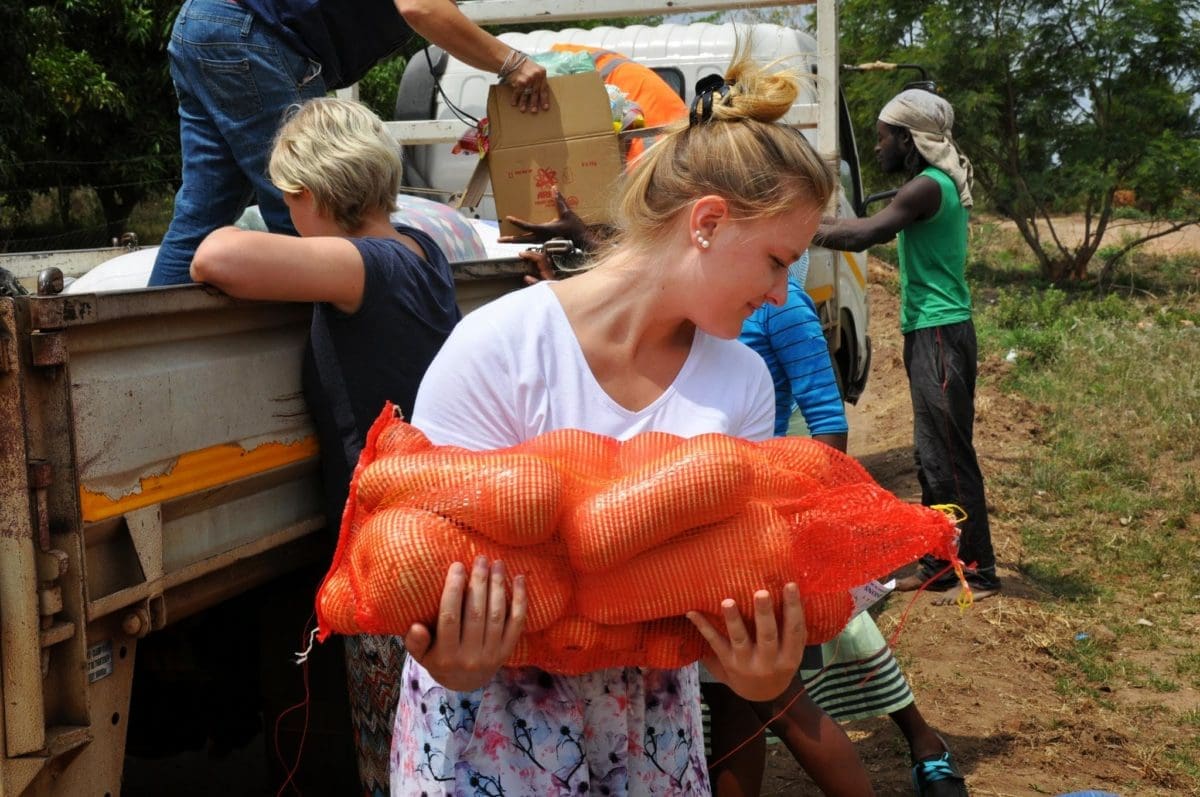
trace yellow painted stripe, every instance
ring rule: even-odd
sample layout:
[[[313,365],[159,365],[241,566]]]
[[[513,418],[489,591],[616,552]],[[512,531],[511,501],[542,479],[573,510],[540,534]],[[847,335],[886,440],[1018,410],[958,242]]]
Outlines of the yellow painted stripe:
[[[815,304],[819,305],[823,302],[827,301],[833,297],[833,287],[830,285],[823,285],[808,290],[807,292]]]
[[[864,289],[866,288],[866,280],[855,256],[851,253],[847,252],[842,252],[843,256],[849,265],[854,275],[860,286]]]
[[[266,443],[251,450],[232,444],[220,445],[186,453],[179,457],[168,473],[139,479],[140,490],[115,499],[80,484],[80,497],[83,521],[90,522],[118,516],[130,511],[199,491],[231,483],[243,478],[315,457],[318,451],[316,436],[309,436],[292,444]]]

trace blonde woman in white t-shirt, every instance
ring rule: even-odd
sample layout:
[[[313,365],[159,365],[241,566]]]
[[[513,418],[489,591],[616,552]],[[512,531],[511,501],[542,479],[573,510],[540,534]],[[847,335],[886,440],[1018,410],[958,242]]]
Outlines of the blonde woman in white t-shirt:
[[[835,179],[804,139],[776,122],[795,101],[799,78],[738,59],[725,76],[701,81],[690,117],[643,156],[627,179],[620,206],[620,234],[589,272],[562,282],[536,284],[467,315],[447,341],[421,384],[412,421],[435,443],[478,449],[504,448],[557,428],[580,428],[622,439],[653,429],[688,437],[712,431],[759,440],[772,436],[774,409],[773,385],[761,358],[736,340],[745,319],[760,305],[785,301],[788,269],[809,244]],[[404,671],[391,755],[391,794],[650,795],[710,793],[705,756],[696,665],[670,671],[620,667],[567,677],[528,668],[502,668],[524,625],[526,601],[523,579],[515,578],[511,606],[505,600],[503,563],[457,563],[448,571],[437,629],[414,626],[404,638],[411,656]],[[766,591],[755,596],[754,636],[730,599],[711,609],[725,618],[720,630],[699,615],[689,616],[712,646],[703,663],[730,689],[749,700],[772,699],[788,686],[800,662],[805,641],[803,613],[795,584],[783,591],[783,625],[778,627]],[[838,726],[828,721],[813,730],[827,747],[829,775],[822,784],[829,794],[871,794],[864,770]]]

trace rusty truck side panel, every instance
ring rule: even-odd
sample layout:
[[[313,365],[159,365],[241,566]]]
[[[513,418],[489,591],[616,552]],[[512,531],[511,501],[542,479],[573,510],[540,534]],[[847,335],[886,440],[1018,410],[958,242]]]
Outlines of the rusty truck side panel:
[[[322,539],[316,439],[301,393],[301,366],[310,315],[308,305],[238,301],[201,286],[101,294],[0,299],[0,733],[0,795],[119,795],[136,647],[143,636],[327,555],[327,541]],[[519,261],[454,265],[463,312],[521,285]]]

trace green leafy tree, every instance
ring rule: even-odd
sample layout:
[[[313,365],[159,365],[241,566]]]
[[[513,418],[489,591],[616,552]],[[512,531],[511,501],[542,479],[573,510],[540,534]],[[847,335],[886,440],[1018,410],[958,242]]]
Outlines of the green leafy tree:
[[[25,80],[7,77],[28,74],[31,33],[24,10],[19,4],[5,3],[0,5],[0,30],[5,31],[5,46],[0,48],[0,75],[7,76],[0,83],[0,250],[5,249],[19,213],[27,206],[29,198],[27,192],[19,191],[20,166],[26,146],[26,136],[33,126],[34,116],[30,109],[35,100],[31,85]]]
[[[4,6],[6,40],[20,42],[20,50],[6,56],[14,70],[5,75],[22,75],[0,93],[0,104],[13,97],[21,103],[20,115],[6,116],[0,132],[0,153],[12,158],[10,169],[0,171],[0,188],[14,205],[27,202],[32,193],[55,190],[64,209],[73,188],[86,187],[94,189],[107,222],[103,240],[121,233],[134,206],[151,193],[160,193],[177,179],[179,170],[176,104],[168,72],[165,48],[177,3],[166,0],[66,0],[62,2],[27,5],[19,10]]]
[[[1195,0],[949,0],[843,0],[843,62],[882,60],[924,64],[956,108],[956,136],[975,165],[977,185],[995,210],[1012,220],[1036,257],[1043,276],[1054,281],[1083,278],[1112,220],[1115,191],[1127,189],[1173,222],[1106,253],[1105,273],[1123,253],[1144,241],[1200,221],[1200,114],[1194,98],[1200,86],[1200,3]],[[873,130],[875,113],[903,82],[862,75],[848,78],[847,89],[859,113],[859,131]],[[1080,241],[1065,238],[1054,213],[1082,213],[1084,231]],[[865,155],[875,137],[862,141]]]

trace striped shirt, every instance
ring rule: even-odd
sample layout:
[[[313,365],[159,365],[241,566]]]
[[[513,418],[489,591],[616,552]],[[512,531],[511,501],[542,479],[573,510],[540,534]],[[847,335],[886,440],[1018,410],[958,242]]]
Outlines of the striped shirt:
[[[847,433],[848,425],[827,344],[814,303],[794,276],[788,276],[788,300],[783,306],[763,305],[747,319],[739,339],[758,353],[766,362],[774,384],[776,397],[775,436],[785,436],[793,409],[799,408],[811,435]]]

